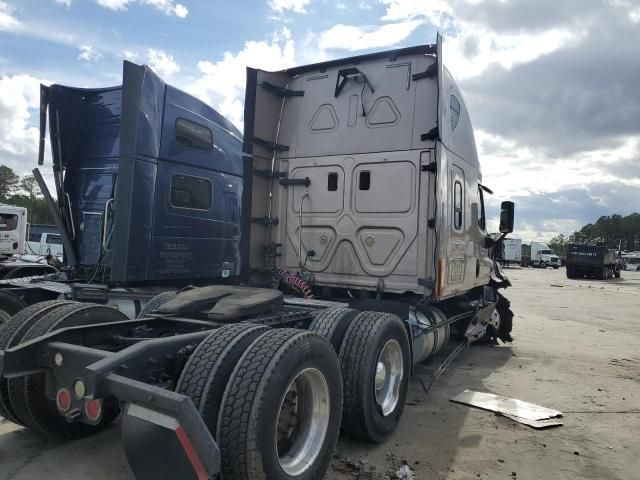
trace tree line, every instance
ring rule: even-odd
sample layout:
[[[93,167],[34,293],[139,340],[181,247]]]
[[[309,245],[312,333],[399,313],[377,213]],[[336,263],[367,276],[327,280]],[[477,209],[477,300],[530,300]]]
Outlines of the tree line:
[[[4,165],[0,165],[0,203],[27,208],[28,222],[34,224],[53,224],[54,220],[48,208],[35,178],[33,175],[26,175],[22,177],[18,175],[9,167]]]
[[[566,245],[569,243],[596,244],[602,242],[608,247],[630,251],[640,251],[640,213],[633,213],[626,216],[615,214],[608,216],[602,216],[594,223],[585,224],[581,229],[574,232],[567,238],[562,234],[555,236],[552,240],[548,242],[549,247],[562,257],[566,254]]]

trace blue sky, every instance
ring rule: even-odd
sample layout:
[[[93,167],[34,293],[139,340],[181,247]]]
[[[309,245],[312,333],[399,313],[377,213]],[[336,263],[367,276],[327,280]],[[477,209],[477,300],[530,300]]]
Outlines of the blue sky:
[[[474,126],[486,184],[496,191],[493,208],[500,199],[512,198],[521,205],[517,234],[528,240],[549,238],[559,232],[567,234],[604,214],[640,211],[640,57],[635,50],[640,43],[640,0],[341,0],[263,0],[259,1],[187,0],[0,0],[0,162],[25,175],[36,163],[38,84],[59,83],[92,88],[119,84],[123,59],[150,65],[163,79],[209,103],[241,128],[246,65],[272,70],[367,52],[434,42],[437,30],[445,34],[445,61],[464,93]]]

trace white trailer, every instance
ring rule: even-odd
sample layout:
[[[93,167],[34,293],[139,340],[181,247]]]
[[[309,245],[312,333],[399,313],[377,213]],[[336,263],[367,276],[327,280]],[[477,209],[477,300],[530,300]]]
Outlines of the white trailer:
[[[502,264],[507,266],[511,263],[521,264],[522,256],[522,239],[509,239],[505,238],[503,241]]]

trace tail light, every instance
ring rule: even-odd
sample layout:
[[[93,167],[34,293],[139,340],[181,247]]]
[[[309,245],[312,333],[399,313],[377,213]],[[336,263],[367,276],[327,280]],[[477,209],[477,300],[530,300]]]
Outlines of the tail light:
[[[65,388],[58,389],[56,396],[56,404],[59,411],[65,413],[70,409],[71,405],[71,394],[69,390]]]
[[[86,419],[92,423],[96,423],[100,420],[102,413],[102,401],[97,399],[91,399],[86,402],[84,407],[84,411]]]

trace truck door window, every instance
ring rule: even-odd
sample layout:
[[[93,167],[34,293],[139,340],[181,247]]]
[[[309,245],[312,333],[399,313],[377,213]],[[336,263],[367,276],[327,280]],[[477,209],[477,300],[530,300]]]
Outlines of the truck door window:
[[[454,131],[458,124],[460,115],[461,108],[458,98],[451,94],[450,101],[450,107],[451,127],[451,131]]]
[[[478,225],[481,231],[485,231],[486,229],[486,222],[485,209],[483,191],[480,187],[479,189],[480,207],[480,215],[478,221]]]
[[[453,214],[454,218],[454,230],[462,230],[463,224],[463,196],[462,183],[457,179],[454,184],[454,204],[453,206],[454,210]]]
[[[47,235],[46,242],[48,244],[62,245],[63,243],[60,235],[54,234],[56,235]]]
[[[365,191],[370,189],[370,184],[371,172],[369,171],[361,171],[359,175],[359,190],[365,190]]]
[[[332,172],[328,174],[328,186],[327,184],[328,191],[337,191],[338,187],[338,174],[334,172]]]
[[[182,118],[178,118],[175,123],[175,137],[177,143],[185,147],[203,151],[213,151],[213,136],[211,130],[204,126]]]
[[[212,204],[212,187],[211,183],[208,179],[183,175],[174,175],[171,180],[171,184],[170,203],[172,207],[177,208],[199,210],[209,210]]]
[[[0,231],[12,231],[17,228],[18,220],[18,216],[13,214],[0,214]]]

